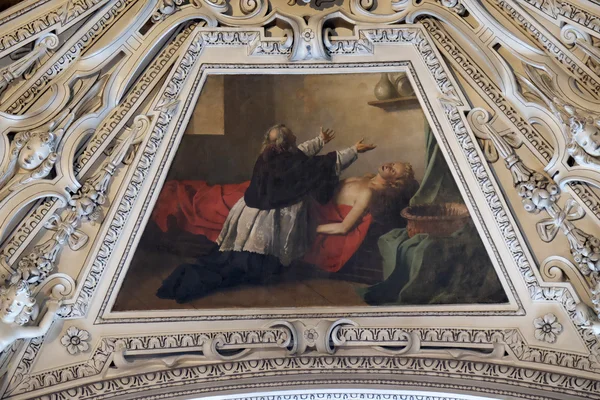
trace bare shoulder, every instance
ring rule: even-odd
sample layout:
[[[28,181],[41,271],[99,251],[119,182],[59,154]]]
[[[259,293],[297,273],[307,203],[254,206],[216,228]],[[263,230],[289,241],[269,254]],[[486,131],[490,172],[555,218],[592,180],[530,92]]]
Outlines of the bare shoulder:
[[[373,196],[373,189],[369,186],[368,182],[365,183],[360,185],[358,193],[358,200],[361,201],[365,202],[370,202],[370,201]]]

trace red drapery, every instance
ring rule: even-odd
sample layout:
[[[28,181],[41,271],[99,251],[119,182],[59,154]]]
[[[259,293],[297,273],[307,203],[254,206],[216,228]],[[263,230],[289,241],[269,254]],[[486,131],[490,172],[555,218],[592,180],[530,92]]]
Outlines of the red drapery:
[[[209,185],[203,181],[179,181],[173,180],[165,183],[151,217],[163,232],[168,232],[167,220],[170,215],[176,218],[178,228],[191,233],[205,236],[212,241],[216,241],[229,212],[233,206],[244,194],[249,182],[237,184],[215,185]],[[363,241],[365,237],[372,219],[371,214],[366,214],[354,229],[345,235],[328,235],[318,234],[311,250],[305,255],[304,260],[330,272],[339,271],[359,247]],[[343,222],[344,217],[351,211],[352,206],[329,204],[317,206],[318,224]]]

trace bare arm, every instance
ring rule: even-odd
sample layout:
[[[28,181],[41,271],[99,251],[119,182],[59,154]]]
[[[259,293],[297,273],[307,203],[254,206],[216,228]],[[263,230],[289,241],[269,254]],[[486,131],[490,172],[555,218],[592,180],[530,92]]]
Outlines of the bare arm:
[[[41,336],[46,334],[50,328],[54,320],[56,313],[58,310],[59,306],[58,302],[49,301],[47,310],[43,317],[37,326],[22,327],[20,332],[19,337],[24,339],[29,338],[33,338]]]
[[[353,206],[351,210],[341,223],[334,223],[321,225],[317,227],[317,232],[320,233],[332,235],[342,235],[346,234],[351,230],[352,230],[362,217],[369,207],[372,195],[372,191],[367,189],[362,191]]]

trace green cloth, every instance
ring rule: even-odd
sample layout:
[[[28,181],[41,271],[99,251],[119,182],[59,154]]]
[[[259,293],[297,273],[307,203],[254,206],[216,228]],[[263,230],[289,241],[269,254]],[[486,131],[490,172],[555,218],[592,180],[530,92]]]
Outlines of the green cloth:
[[[360,291],[366,302],[373,305],[390,304],[496,303],[508,301],[483,244],[473,224],[470,220],[465,226],[447,237],[431,237],[427,234],[418,234],[409,239],[407,229],[394,229],[380,237],[378,245],[383,261],[383,271],[384,281]],[[426,170],[419,189],[411,200],[410,205],[450,202],[462,202],[462,197],[456,185],[442,153],[429,127],[426,130]]]
[[[384,260],[384,273],[386,280],[367,289],[363,294],[366,302],[373,305],[390,304],[420,304],[497,303],[506,302],[506,297],[481,241],[473,225],[469,224],[445,238],[433,238],[426,234],[419,234],[409,238],[406,229],[394,229],[379,239],[379,248]]]
[[[410,201],[410,205],[427,204],[449,202],[456,202],[463,203],[462,197],[457,187],[440,148],[429,126],[425,128],[426,144],[426,167],[423,179],[417,192]]]

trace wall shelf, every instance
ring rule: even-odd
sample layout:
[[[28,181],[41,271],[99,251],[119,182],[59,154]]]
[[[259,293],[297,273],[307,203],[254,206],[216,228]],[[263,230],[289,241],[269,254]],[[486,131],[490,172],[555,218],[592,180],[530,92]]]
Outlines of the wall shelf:
[[[414,96],[408,96],[406,97],[402,97],[385,100],[380,100],[372,101],[368,102],[368,105],[377,107],[385,109],[396,108],[402,106],[410,106],[419,105],[418,97]]]

